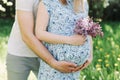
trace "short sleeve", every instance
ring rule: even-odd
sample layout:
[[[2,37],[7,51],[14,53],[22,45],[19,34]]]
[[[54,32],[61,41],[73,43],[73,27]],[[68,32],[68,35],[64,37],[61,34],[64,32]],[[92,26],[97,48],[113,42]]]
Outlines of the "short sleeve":
[[[87,0],[85,0],[85,10],[88,15],[89,12],[89,5]]]
[[[52,2],[53,4],[52,0],[42,0],[42,2],[45,6],[47,10],[49,15],[52,13]]]
[[[16,10],[21,10],[28,11],[32,11],[34,2],[34,0],[16,0]]]

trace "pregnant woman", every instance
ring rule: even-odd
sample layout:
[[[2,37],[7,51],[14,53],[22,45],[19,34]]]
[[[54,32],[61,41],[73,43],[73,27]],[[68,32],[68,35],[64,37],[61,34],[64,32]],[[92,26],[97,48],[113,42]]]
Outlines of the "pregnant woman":
[[[56,60],[61,61],[67,61],[76,63],[79,66],[83,64],[87,61],[91,54],[92,50],[92,39],[89,35],[85,37],[85,36],[75,34],[74,31],[75,25],[77,20],[81,18],[84,18],[88,16],[88,5],[87,0],[42,0],[39,5],[37,17],[36,26],[35,32],[38,39],[41,40],[46,47],[54,57]],[[40,64],[41,64],[39,70],[38,80],[79,80],[80,72],[81,71],[69,73],[63,73],[58,71],[51,67],[43,61],[41,59]],[[76,36],[81,38],[76,43],[76,44],[69,41],[71,38],[72,37],[76,37]],[[81,41],[81,45],[77,45],[79,41],[79,44]],[[84,39],[84,38],[86,38],[85,42]]]

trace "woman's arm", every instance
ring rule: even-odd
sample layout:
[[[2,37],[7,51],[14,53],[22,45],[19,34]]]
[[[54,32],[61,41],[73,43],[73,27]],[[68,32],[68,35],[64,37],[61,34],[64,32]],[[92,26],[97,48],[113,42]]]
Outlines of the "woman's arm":
[[[56,43],[65,44],[80,45],[84,43],[85,41],[85,37],[80,35],[69,36],[71,37],[67,36],[57,35],[46,31],[46,30],[48,23],[49,19],[49,15],[44,4],[41,2],[40,2],[37,15],[36,26],[35,32],[38,39],[42,41],[44,41],[49,43],[58,44]]]

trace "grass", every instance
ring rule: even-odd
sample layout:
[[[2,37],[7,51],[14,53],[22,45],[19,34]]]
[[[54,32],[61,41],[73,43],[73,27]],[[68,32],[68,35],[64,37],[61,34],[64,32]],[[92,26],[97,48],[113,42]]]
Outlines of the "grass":
[[[6,53],[7,45],[8,37],[10,32],[13,21],[12,19],[7,20],[1,19],[0,20],[0,59],[1,57],[0,61],[4,63],[6,54],[7,52]]]
[[[7,42],[8,38],[11,28],[13,20],[4,20],[0,19],[0,80],[7,80],[7,79],[6,75],[7,77],[6,73],[6,67],[5,62],[7,50]]]
[[[81,70],[81,75],[80,79],[83,80],[120,80],[120,65],[119,67],[120,63],[120,42],[119,44],[120,40],[120,22],[102,22],[101,24],[103,28],[104,33],[104,37],[102,38],[98,37],[93,40],[94,42],[94,56],[92,64],[87,68],[82,71]],[[7,44],[8,38],[11,28],[13,21],[14,20],[4,20],[0,19],[0,80],[4,80],[8,79],[6,78],[7,74],[6,76],[5,60],[7,51]],[[29,78],[29,80],[36,80],[36,79],[32,72]]]

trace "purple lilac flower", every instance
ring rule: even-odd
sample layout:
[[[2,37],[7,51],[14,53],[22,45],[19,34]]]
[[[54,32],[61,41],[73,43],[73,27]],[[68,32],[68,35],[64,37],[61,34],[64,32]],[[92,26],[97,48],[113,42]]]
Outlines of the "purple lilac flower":
[[[98,35],[102,37],[103,35],[103,34],[100,24],[98,23],[93,22],[92,18],[83,18],[79,19],[76,23],[76,26],[74,30],[74,31],[76,34],[85,35],[83,36],[91,35],[92,37],[96,37]]]

